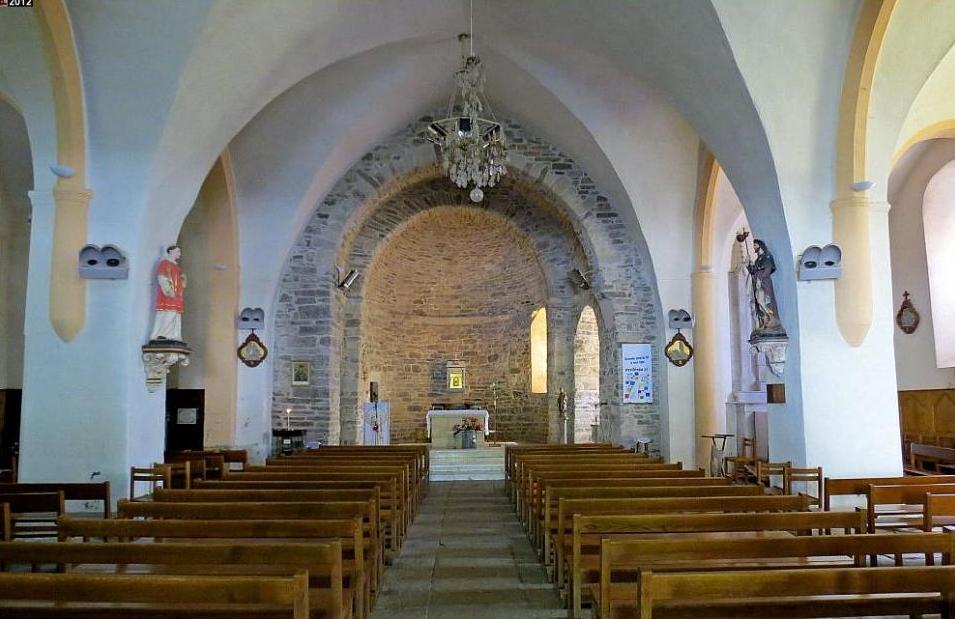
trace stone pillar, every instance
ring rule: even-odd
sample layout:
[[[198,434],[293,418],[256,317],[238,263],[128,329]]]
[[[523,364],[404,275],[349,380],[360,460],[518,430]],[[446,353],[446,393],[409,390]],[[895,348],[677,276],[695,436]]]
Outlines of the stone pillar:
[[[569,402],[572,397],[574,382],[574,344],[576,308],[560,301],[550,301],[547,306],[548,328],[548,398],[548,443],[567,443],[567,425],[573,421]],[[568,420],[560,421],[557,403],[557,398],[561,387],[568,395]]]
[[[693,311],[695,318],[694,332],[695,342],[694,369],[694,394],[696,462],[697,466],[706,466],[710,457],[710,440],[700,439],[701,435],[719,433],[725,431],[720,425],[720,410],[722,406],[717,397],[718,341],[716,330],[717,308],[716,299],[718,279],[710,267],[704,267],[692,274]]]

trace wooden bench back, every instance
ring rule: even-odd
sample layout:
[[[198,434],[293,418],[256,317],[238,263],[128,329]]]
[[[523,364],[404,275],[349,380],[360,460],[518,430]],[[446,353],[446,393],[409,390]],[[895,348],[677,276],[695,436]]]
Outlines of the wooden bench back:
[[[219,489],[157,490],[153,496],[153,501],[158,503],[167,502],[187,503],[192,502],[263,502],[267,503],[280,502],[360,501],[374,500],[377,504],[380,494],[380,487],[363,489]]]
[[[740,610],[751,609],[755,599],[778,598],[788,617],[817,617],[824,603],[834,614],[825,616],[877,616],[898,615],[903,607],[914,608],[916,600],[897,600],[892,596],[856,600],[850,596],[907,593],[927,593],[926,601],[935,601],[936,612],[945,612],[947,600],[955,588],[955,566],[931,567],[892,567],[876,569],[833,568],[719,572],[655,573],[651,570],[642,570],[639,583],[641,619],[653,618],[655,605],[679,600],[683,612],[690,613],[689,600],[697,601],[701,616],[706,614],[706,607],[719,599],[721,611],[727,612],[729,600],[739,600]],[[847,612],[841,614],[837,609],[844,606]],[[921,604],[917,614],[925,612]]]
[[[9,604],[14,616],[42,617],[48,611],[50,617],[64,616],[52,607],[27,610],[22,607],[23,602],[70,602],[77,617],[85,604],[90,615],[124,617],[146,616],[142,605],[152,605],[150,616],[163,617],[162,609],[176,604],[167,614],[178,617],[209,616],[208,604],[220,605],[218,612],[225,614],[223,606],[235,608],[235,616],[253,617],[257,615],[241,614],[243,606],[250,604],[272,607],[272,614],[280,608],[285,608],[292,619],[309,619],[308,577],[302,572],[290,577],[262,577],[244,576],[222,577],[194,576],[169,576],[14,573],[0,573],[0,609]],[[270,615],[262,608],[262,616]]]
[[[931,493],[943,494],[950,493],[955,494],[955,483],[949,484],[918,484],[896,485],[870,485],[867,490],[867,513],[869,532],[875,532],[879,505],[895,505],[918,506],[923,507],[923,513],[926,494]],[[911,515],[921,517],[921,514],[914,513]],[[904,520],[899,524],[908,524]]]
[[[955,518],[955,494],[938,494],[933,490],[926,493],[924,499],[924,506],[922,527],[923,531],[930,532],[937,526],[936,519],[941,518],[949,519],[943,524],[952,525],[951,519]]]
[[[955,476],[941,475],[909,477],[880,477],[858,478],[825,478],[824,489],[824,509],[828,511],[831,507],[831,497],[838,496],[866,495],[869,485],[908,485],[931,484],[942,484],[955,482]]]
[[[613,590],[617,572],[632,572],[636,570],[650,569],[658,573],[662,571],[694,571],[754,569],[746,560],[761,559],[778,559],[777,563],[760,561],[760,569],[786,567],[785,560],[819,558],[835,561],[840,558],[849,565],[864,566],[868,557],[883,554],[900,556],[904,554],[941,554],[946,564],[951,564],[952,552],[955,548],[955,536],[948,534],[899,534],[802,536],[783,538],[750,538],[716,539],[691,536],[661,539],[640,539],[608,538],[601,541],[599,600],[601,617],[613,617],[615,598]],[[626,606],[636,606],[637,592],[634,586],[631,599],[625,600]]]
[[[10,507],[8,503],[0,503],[0,540],[5,542],[10,541],[13,539]]]
[[[113,566],[124,571],[135,572],[130,566],[137,566],[145,574],[165,573],[211,575],[216,571],[211,566],[230,566],[229,575],[274,575],[281,572],[273,568],[288,568],[288,574],[294,574],[306,569],[311,588],[328,590],[327,594],[314,596],[312,610],[322,610],[327,617],[341,618],[343,602],[343,570],[341,541],[322,543],[218,543],[193,545],[180,543],[85,543],[63,542],[57,544],[30,542],[0,543],[0,565],[8,567],[18,565],[32,568],[52,564],[68,571],[75,566]]]

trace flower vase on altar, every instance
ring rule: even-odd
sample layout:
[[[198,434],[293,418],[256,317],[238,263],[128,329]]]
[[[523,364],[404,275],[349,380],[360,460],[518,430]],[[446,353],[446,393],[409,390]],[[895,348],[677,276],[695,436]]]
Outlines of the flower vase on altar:
[[[460,438],[460,449],[475,449],[477,441],[476,434],[477,431],[484,431],[476,417],[464,417],[461,424],[456,424],[453,428],[453,434],[456,439]]]

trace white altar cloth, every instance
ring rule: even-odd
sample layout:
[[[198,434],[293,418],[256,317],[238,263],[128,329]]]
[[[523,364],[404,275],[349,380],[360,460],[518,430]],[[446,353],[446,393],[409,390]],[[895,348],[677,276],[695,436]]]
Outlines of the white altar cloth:
[[[476,438],[479,447],[484,447],[484,437],[489,433],[488,426],[489,417],[487,410],[471,409],[462,410],[429,410],[426,417],[427,432],[433,449],[449,449],[461,446],[456,444],[453,426],[462,423],[463,418],[476,417],[484,432],[477,434]]]

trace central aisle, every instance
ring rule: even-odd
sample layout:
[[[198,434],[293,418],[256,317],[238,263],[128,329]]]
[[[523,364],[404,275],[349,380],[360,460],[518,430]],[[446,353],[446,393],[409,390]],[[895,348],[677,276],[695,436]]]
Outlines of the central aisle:
[[[384,585],[371,619],[554,619],[566,617],[567,611],[563,608],[507,500],[500,481],[457,481],[453,482],[432,482],[421,510],[410,529],[399,557],[385,572]]]

